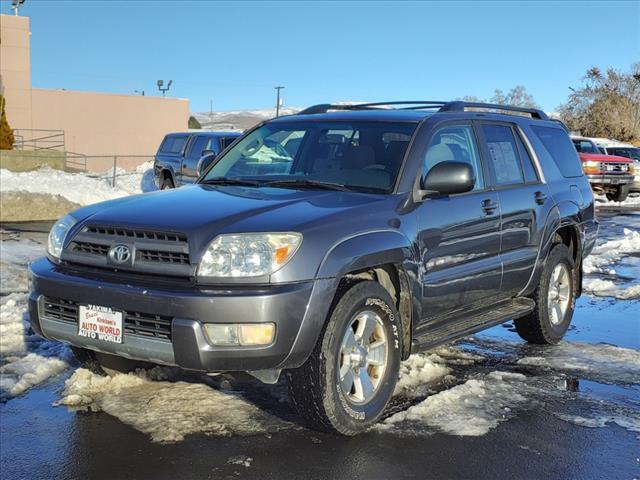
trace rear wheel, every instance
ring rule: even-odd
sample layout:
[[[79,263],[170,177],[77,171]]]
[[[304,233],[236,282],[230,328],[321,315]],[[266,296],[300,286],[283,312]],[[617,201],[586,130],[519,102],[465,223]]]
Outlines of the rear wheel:
[[[569,327],[575,306],[576,290],[573,259],[568,248],[563,244],[556,244],[552,248],[542,272],[538,286],[533,295],[536,304],[535,310],[526,316],[515,320],[515,326],[518,333],[523,339],[531,343],[542,344],[554,344],[560,341]]]
[[[309,359],[300,367],[286,372],[292,405],[312,428],[348,435],[357,435],[378,421],[394,390],[398,378],[401,353],[401,340],[399,318],[395,305],[388,293],[380,284],[372,281],[364,281],[349,288],[338,301]]]
[[[620,186],[616,188],[613,192],[606,192],[606,198],[610,201],[620,202],[624,201],[628,197],[630,190],[629,186]]]
[[[119,373],[126,373],[134,371],[138,369],[147,369],[152,368],[156,365],[146,362],[138,361],[98,352],[83,348],[71,346],[72,351],[82,368],[85,368],[96,374],[104,376],[108,375],[113,376]]]

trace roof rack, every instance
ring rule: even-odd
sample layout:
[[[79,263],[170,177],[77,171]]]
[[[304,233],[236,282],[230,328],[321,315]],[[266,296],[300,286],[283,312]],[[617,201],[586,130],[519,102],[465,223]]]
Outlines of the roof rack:
[[[396,109],[405,110],[437,109],[437,112],[463,112],[468,109],[481,110],[491,110],[500,113],[516,112],[529,114],[532,118],[544,120],[549,120],[549,117],[541,110],[537,109],[495,104],[475,102],[455,101],[448,102],[442,101],[393,101],[389,102],[362,103],[356,104],[320,104],[309,107],[297,113],[303,115],[325,113],[331,110],[369,110],[382,109],[382,107],[396,107]]]
[[[463,112],[468,109],[472,109],[495,110],[501,112],[510,112],[527,113],[533,118],[544,120],[549,120],[548,116],[542,110],[530,108],[519,107],[508,105],[493,104],[477,102],[453,101],[445,104],[439,111],[442,112],[448,111]]]

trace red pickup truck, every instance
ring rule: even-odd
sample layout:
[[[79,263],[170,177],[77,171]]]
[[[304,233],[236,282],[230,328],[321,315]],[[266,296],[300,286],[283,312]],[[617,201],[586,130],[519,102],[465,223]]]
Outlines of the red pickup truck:
[[[590,138],[571,136],[572,140],[581,160],[583,169],[589,181],[594,192],[600,194],[604,193],[607,199],[611,201],[621,202],[625,200],[629,193],[631,185],[634,181],[634,166],[632,160],[628,158],[618,156],[601,154],[595,143]]]

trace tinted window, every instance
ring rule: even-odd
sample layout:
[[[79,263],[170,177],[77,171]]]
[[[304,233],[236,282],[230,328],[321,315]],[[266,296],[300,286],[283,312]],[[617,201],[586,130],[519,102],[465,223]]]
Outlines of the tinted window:
[[[189,155],[189,157],[194,158],[200,158],[208,139],[204,136],[197,136],[192,140]]]
[[[357,191],[389,191],[393,188],[408,142],[404,140],[413,134],[417,124],[370,122],[294,122],[290,124],[276,122],[264,125],[248,134],[232,146],[208,172],[204,181],[218,177],[228,177],[249,178],[257,182],[291,181],[337,183]],[[384,138],[390,140],[385,146]]]
[[[174,154],[181,153],[184,147],[188,137],[186,136],[170,136],[165,139],[162,145],[161,151],[165,153],[170,153]]]
[[[564,130],[558,128],[538,126],[531,126],[532,130],[542,143],[546,151],[553,160],[564,177],[577,177],[583,175],[581,164],[572,143],[567,134]]]
[[[573,143],[577,151],[581,153],[585,153],[596,154],[601,153],[600,151],[594,143],[588,140],[572,139]]]
[[[629,158],[636,160],[640,160],[640,148],[625,147],[623,148],[608,148],[609,154]]]
[[[489,164],[497,185],[511,185],[525,182],[518,154],[517,147],[512,128],[507,126],[486,124],[482,126],[490,157]]]
[[[515,136],[519,154],[523,169],[526,183],[532,183],[539,181],[532,159],[519,134],[516,134]]]
[[[473,129],[470,125],[450,125],[442,128],[434,133],[426,152],[424,161],[423,172],[426,175],[430,169],[439,163],[446,161],[455,161],[469,163],[473,168],[476,178],[474,190],[481,190],[484,185],[481,164],[476,141]]]
[[[235,141],[237,137],[224,137],[220,138],[220,146],[221,150],[223,150],[229,145]]]

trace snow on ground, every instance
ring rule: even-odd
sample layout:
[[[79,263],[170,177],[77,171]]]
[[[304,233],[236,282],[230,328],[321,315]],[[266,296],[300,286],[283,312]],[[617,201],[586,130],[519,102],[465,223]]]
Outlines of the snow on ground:
[[[184,381],[170,381],[172,376],[171,369],[158,367],[151,370],[105,377],[94,374],[85,369],[78,369],[66,382],[62,398],[57,404],[79,409],[88,409],[92,411],[103,411],[149,435],[154,442],[177,442],[189,434],[198,433],[216,436],[245,435],[272,432],[295,427],[259,408],[233,390],[218,390],[202,383],[188,383]]]
[[[613,202],[608,200],[605,195],[595,195],[596,206],[599,208],[604,207],[608,209],[610,208],[631,207],[636,207],[640,208],[640,194],[633,193],[629,195],[625,201],[621,202]]]
[[[31,332],[25,320],[27,305],[27,299],[25,294],[14,293],[0,298],[0,402],[21,394],[30,388],[43,382],[68,368],[71,357],[68,348],[62,344],[45,340]]]
[[[570,342],[564,341],[558,345],[550,347],[530,347],[526,350],[538,349],[538,355],[527,355],[517,360],[518,365],[534,366],[548,368],[565,372],[577,373],[584,377],[596,379],[612,383],[640,384],[640,351],[606,344],[593,344]],[[640,335],[640,331],[636,331],[635,335]]]
[[[54,196],[58,195],[74,203],[82,206],[145,191],[150,191],[155,189],[153,182],[152,162],[146,162],[131,172],[120,169],[116,169],[116,187],[111,186],[113,171],[109,170],[101,174],[73,173],[47,168],[24,172],[14,172],[4,169],[0,169],[0,181],[2,192],[43,193]]]
[[[517,373],[495,371],[469,380],[462,384],[428,397],[424,401],[386,419],[379,429],[386,431],[402,431],[417,424],[431,427],[448,434],[463,436],[478,436],[486,434],[500,423],[514,416],[520,410],[531,408],[537,404],[533,395],[525,395],[531,389],[527,384],[527,376]]]

